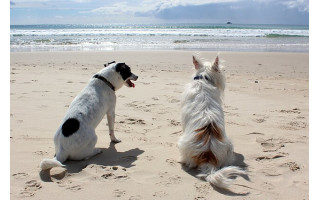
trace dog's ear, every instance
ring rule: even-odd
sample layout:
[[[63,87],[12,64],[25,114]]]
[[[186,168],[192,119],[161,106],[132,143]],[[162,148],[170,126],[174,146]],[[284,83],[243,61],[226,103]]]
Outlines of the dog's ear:
[[[106,67],[110,65],[111,64],[116,63],[117,62],[114,61],[110,62],[106,64],[104,64],[104,67]]]
[[[217,56],[212,66],[212,70],[213,70],[217,72],[219,71],[219,57]]]
[[[200,67],[200,63],[196,57],[194,55],[193,58],[193,63],[195,67],[195,68],[197,71]]]

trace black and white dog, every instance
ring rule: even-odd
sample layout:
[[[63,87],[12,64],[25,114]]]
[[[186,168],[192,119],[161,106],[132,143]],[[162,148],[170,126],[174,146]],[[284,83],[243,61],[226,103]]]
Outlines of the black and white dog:
[[[41,169],[44,170],[59,166],[64,166],[62,163],[68,159],[75,160],[80,160],[87,159],[97,154],[101,153],[101,149],[95,148],[97,137],[95,130],[106,113],[109,127],[109,134],[112,142],[117,143],[121,141],[115,137],[114,132],[115,111],[116,99],[115,91],[119,89],[124,85],[128,87],[134,87],[135,85],[130,80],[136,81],[139,77],[132,73],[130,67],[123,63],[118,63],[112,62],[105,65],[105,68],[100,71],[90,79],[89,83],[73,101],[69,107],[60,127],[58,129],[54,137],[55,148],[56,156],[52,159],[44,159],[40,164]]]

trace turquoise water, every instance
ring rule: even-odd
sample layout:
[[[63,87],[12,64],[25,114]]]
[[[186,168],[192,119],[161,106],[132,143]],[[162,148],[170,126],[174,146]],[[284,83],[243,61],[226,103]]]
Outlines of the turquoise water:
[[[264,51],[309,52],[309,26],[283,25],[269,25],[205,24],[171,24],[169,25],[11,25],[10,30],[10,46],[12,52],[21,51],[99,51],[126,50],[202,50],[225,51]]]

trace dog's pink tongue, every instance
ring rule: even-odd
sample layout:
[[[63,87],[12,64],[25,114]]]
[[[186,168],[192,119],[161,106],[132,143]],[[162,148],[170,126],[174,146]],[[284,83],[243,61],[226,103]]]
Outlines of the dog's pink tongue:
[[[135,88],[135,84],[133,83],[132,82],[132,87]]]

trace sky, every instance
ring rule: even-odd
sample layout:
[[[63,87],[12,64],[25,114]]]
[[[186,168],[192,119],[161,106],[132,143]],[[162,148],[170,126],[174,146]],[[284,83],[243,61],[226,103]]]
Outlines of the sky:
[[[159,23],[163,24],[168,23],[208,23],[223,24],[229,21],[233,23],[242,24],[288,24],[309,25],[309,0],[103,0],[10,0],[10,25],[31,24],[142,24],[151,23],[155,24]]]

